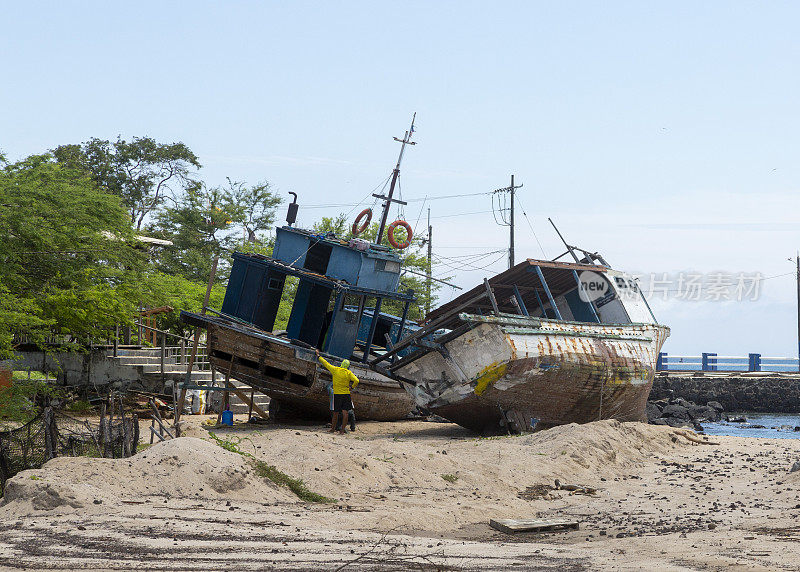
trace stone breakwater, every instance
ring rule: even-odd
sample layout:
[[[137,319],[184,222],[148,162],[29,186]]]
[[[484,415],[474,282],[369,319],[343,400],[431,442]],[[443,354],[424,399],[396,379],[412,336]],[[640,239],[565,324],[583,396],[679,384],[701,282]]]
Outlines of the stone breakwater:
[[[800,374],[754,373],[690,372],[664,372],[656,375],[650,397],[650,401],[679,398],[699,404],[718,402],[727,412],[744,411],[764,413],[800,413]]]

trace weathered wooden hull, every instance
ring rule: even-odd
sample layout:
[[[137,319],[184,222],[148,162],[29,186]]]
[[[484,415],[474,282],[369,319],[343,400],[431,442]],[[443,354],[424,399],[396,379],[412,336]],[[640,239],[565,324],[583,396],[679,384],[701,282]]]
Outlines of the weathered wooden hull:
[[[217,318],[212,318],[184,312],[189,323],[202,319],[202,327],[206,328],[209,359],[217,370],[269,395],[273,402],[277,401],[282,412],[289,410],[303,417],[330,418],[329,395],[325,387],[331,380],[330,373],[320,365],[313,350],[295,345],[284,339],[245,325]],[[361,381],[352,393],[352,400],[358,419],[385,420],[398,420],[407,417],[414,406],[413,398],[395,381],[357,363],[351,363],[351,370]],[[269,409],[273,412],[279,409],[273,403]]]
[[[657,356],[669,332],[666,326],[643,324],[593,324],[529,318],[485,317],[465,315],[464,319],[473,326],[471,330],[443,344],[443,351],[432,351],[396,370],[402,377],[418,381],[415,387],[409,387],[418,405],[462,426],[478,431],[499,430],[503,418],[520,430],[528,430],[537,423],[546,426],[613,418],[624,421],[646,420],[645,406],[652,384]]]

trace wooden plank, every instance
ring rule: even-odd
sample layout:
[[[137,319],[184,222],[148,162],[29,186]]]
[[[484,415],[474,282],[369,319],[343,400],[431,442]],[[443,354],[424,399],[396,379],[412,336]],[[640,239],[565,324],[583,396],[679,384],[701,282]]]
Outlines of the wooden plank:
[[[491,527],[502,532],[508,533],[527,532],[542,532],[563,529],[572,529],[576,530],[580,527],[578,521],[563,519],[544,520],[540,519],[498,519],[500,520],[491,519],[489,523]]]
[[[264,419],[269,419],[268,413],[266,412],[252,401],[246,394],[239,389],[234,387],[230,382],[226,380],[226,384],[230,390],[235,394],[246,404],[251,408],[251,411],[254,410]]]

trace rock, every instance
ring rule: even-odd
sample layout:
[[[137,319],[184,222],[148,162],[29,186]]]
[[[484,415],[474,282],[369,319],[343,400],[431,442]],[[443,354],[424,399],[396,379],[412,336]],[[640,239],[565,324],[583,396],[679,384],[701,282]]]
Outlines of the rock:
[[[681,405],[673,404],[665,407],[662,413],[662,417],[669,418],[676,418],[686,420],[688,420],[690,417],[688,409]]]
[[[717,401],[708,401],[706,405],[713,408],[719,412],[721,412],[720,413],[724,411],[724,407]]]
[[[795,461],[790,470],[791,473],[795,472],[800,471],[800,460],[796,461]]]
[[[690,420],[686,419],[672,418],[668,418],[666,424],[674,428],[685,428],[694,429],[694,424]]]
[[[662,408],[657,403],[651,402],[646,403],[646,412],[648,421],[652,423],[656,419],[662,417]]]
[[[700,421],[715,421],[719,420],[719,413],[715,408],[705,405],[707,406],[692,405],[687,408],[690,416],[693,420]]]
[[[746,417],[742,416],[732,417],[726,416],[725,420],[730,423],[746,423],[747,421]]]
[[[795,426],[794,428],[794,432],[800,432],[800,426]]]
[[[652,424],[657,425],[669,425],[669,423],[667,419],[663,418],[658,418],[648,421]]]

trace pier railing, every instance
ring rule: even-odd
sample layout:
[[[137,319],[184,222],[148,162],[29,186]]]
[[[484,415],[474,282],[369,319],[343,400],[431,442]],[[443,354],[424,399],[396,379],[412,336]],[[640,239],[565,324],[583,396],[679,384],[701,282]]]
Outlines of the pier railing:
[[[714,353],[703,353],[699,355],[673,355],[663,352],[659,354],[656,371],[689,371],[764,372],[798,372],[800,368],[800,360],[796,357],[770,357],[755,353],[751,353],[746,356],[727,356]]]

